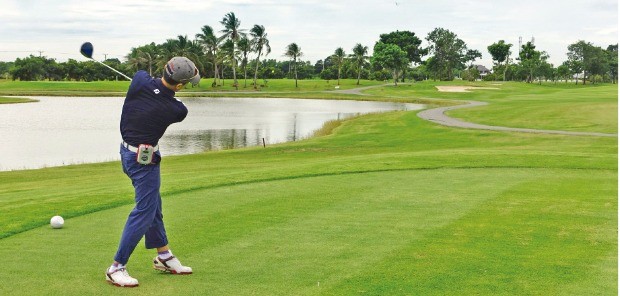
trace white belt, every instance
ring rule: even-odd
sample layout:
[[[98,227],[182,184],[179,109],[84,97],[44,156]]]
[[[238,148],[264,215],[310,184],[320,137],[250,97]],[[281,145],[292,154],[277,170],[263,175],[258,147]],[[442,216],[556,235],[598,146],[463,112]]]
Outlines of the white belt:
[[[132,152],[136,153],[138,152],[138,148],[131,145],[123,141],[122,142],[121,144],[126,148]],[[158,151],[159,149],[159,145],[156,145],[154,148],[154,152]]]

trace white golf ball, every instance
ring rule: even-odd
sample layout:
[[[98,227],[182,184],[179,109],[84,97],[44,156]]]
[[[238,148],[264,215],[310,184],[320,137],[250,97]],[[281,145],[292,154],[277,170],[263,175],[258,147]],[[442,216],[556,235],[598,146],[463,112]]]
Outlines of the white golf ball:
[[[55,229],[62,228],[64,224],[64,219],[60,216],[55,216],[51,218],[50,223],[51,227]]]

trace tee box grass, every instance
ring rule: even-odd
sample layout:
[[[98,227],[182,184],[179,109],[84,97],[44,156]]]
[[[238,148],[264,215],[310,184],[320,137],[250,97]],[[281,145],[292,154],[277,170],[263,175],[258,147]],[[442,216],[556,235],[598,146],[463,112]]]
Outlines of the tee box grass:
[[[444,127],[418,118],[415,111],[398,111],[358,117],[327,126],[320,137],[278,145],[165,157],[162,163],[162,192],[164,215],[173,253],[194,270],[194,275],[179,277],[162,275],[150,267],[154,251],[138,246],[128,265],[130,274],[140,280],[140,288],[121,291],[105,282],[104,271],[111,262],[127,215],[133,206],[133,188],[117,162],[113,162],[0,173],[0,254],[4,264],[0,276],[7,285],[0,285],[0,294],[21,295],[48,294],[83,295],[179,293],[193,295],[512,295],[617,295],[618,237],[617,138],[498,132]],[[494,125],[617,133],[617,85],[576,86],[505,83],[493,89],[454,94],[437,92],[435,85],[452,83],[426,82],[396,87],[388,86],[367,90],[368,99],[437,102],[469,100],[487,101],[491,105],[474,110],[460,110],[450,115]],[[65,218],[65,228],[58,230],[49,228],[49,217],[59,214]],[[512,110],[531,106],[538,115]],[[318,93],[297,94],[311,98]],[[582,112],[565,112],[576,107]]]

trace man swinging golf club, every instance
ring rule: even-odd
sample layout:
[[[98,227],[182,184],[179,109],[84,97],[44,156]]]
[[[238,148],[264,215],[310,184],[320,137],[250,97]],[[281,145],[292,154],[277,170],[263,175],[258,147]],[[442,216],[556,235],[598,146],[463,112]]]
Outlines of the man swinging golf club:
[[[192,61],[184,57],[175,57],[166,63],[162,79],[153,78],[144,71],[138,71],[133,78],[125,97],[120,123],[120,129],[123,141],[120,150],[123,171],[129,176],[135,189],[135,207],[128,216],[113,264],[106,271],[106,280],[116,286],[129,287],[138,286],[138,280],[128,274],[126,266],[130,256],[141,239],[144,235],[146,249],[157,249],[158,255],[153,259],[154,269],[175,274],[192,274],[192,268],[183,265],[172,253],[169,247],[163,220],[160,191],[160,165],[161,157],[158,142],[170,124],[183,121],[188,112],[187,107],[173,96],[188,83],[197,84],[200,80],[199,72]]]

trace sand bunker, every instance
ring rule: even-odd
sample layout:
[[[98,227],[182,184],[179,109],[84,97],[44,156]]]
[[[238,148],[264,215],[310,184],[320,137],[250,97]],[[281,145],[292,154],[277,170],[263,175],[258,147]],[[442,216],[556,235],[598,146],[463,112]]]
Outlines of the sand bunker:
[[[498,89],[500,88],[490,87],[484,87],[464,86],[436,86],[437,90],[441,92],[469,92],[469,90],[484,89]]]

